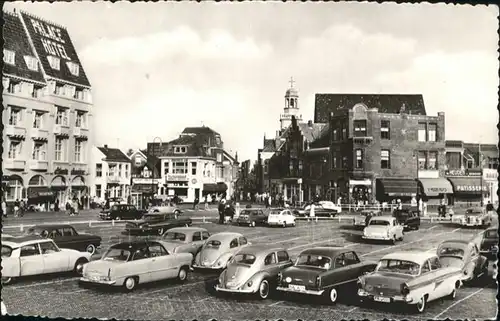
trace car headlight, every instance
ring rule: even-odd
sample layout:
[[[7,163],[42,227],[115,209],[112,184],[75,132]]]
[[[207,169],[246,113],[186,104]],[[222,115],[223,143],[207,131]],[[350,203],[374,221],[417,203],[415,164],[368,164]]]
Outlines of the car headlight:
[[[249,281],[247,284],[248,287],[251,287],[253,283],[252,281]]]
[[[369,291],[373,290],[373,286],[369,284],[365,286],[366,290]]]
[[[292,281],[291,277],[286,277],[285,280],[286,283],[290,283]]]

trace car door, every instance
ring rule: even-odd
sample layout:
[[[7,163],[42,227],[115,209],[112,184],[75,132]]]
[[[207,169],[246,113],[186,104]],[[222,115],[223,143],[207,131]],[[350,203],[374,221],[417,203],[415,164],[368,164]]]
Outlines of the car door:
[[[82,246],[81,238],[75,230],[71,227],[66,227],[59,229],[59,231],[62,235],[62,239],[64,239],[64,244],[56,242],[57,245],[61,248],[67,248],[81,251],[85,249],[85,246]]]
[[[179,264],[176,264],[175,255],[177,254],[169,254],[167,250],[158,242],[151,242],[148,246],[150,258],[149,256],[148,261],[148,267],[150,274],[150,281],[155,281],[173,278],[177,276]]]
[[[49,230],[49,231],[46,238],[52,239],[59,247],[64,248],[71,248],[71,239],[64,237],[62,228],[53,228]]]
[[[204,243],[202,239],[202,232],[200,231],[196,231],[192,233],[190,242],[189,247],[189,253],[193,254],[194,257],[198,251],[198,250],[203,244]]]
[[[271,276],[277,276],[278,273],[280,269],[279,266],[276,253],[273,251],[266,256],[264,260],[264,264],[263,271],[267,272]]]
[[[136,249],[132,254],[131,260],[127,264],[127,273],[130,275],[134,275],[139,276],[139,283],[147,283],[153,281],[153,276],[156,272],[156,258],[154,261],[151,256],[148,245],[144,245]]]
[[[240,248],[242,248],[248,246],[249,244],[246,238],[247,237],[241,236],[243,237],[239,237],[238,242]]]
[[[52,241],[46,241],[39,244],[43,260],[44,268],[44,273],[54,273],[70,271],[73,267],[69,267],[69,256],[65,253],[60,250]]]
[[[482,263],[481,256],[477,247],[474,243],[469,246],[470,256],[470,262],[471,266],[469,271],[467,272],[472,272],[474,276],[480,275],[481,271]]]
[[[44,264],[43,260],[38,243],[27,245],[21,247],[20,252],[20,276],[37,275],[44,273]]]
[[[287,251],[286,250],[282,250],[277,252],[278,268],[278,273],[281,269],[282,270],[293,265],[293,263]]]

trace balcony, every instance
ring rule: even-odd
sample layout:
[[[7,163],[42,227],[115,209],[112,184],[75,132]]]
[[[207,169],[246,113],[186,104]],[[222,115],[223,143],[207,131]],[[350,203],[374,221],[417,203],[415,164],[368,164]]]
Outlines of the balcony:
[[[73,135],[78,138],[81,138],[88,137],[88,129],[79,127],[74,127],[73,130]]]
[[[43,129],[40,129],[34,128],[32,129],[31,130],[31,136],[33,139],[40,140],[48,140],[48,131]]]
[[[16,125],[6,125],[5,128],[5,132],[7,136],[11,137],[24,138],[26,135],[26,128],[24,127],[20,124]]]
[[[10,159],[7,159],[3,160],[3,166],[5,169],[18,170],[24,170],[26,162],[27,161],[22,160]]]
[[[40,171],[44,171],[48,170],[48,161],[42,160],[29,160],[28,165],[29,163],[29,169],[34,170]]]
[[[71,175],[85,175],[87,172],[88,174],[88,165],[86,164],[77,163],[73,163],[71,167]]]
[[[367,136],[356,136],[352,137],[353,143],[356,144],[362,145],[366,144],[370,144],[373,140],[373,136],[369,136],[365,135]]]
[[[52,161],[52,168],[51,170],[57,175],[68,175],[69,173],[70,166],[68,161]]]
[[[55,135],[62,136],[69,136],[69,126],[65,125],[56,124],[55,126],[54,124],[54,129],[53,131]]]
[[[113,176],[107,176],[106,182],[108,183],[106,184],[119,184],[120,182],[120,177],[116,175],[111,175]]]

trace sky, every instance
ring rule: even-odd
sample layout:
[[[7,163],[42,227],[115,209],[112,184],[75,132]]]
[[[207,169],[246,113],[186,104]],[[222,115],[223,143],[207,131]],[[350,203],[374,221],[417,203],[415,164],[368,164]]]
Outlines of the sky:
[[[446,119],[446,138],[474,142],[497,143],[499,67],[497,52],[498,7],[493,6],[375,3],[264,3],[120,2],[5,3],[5,10],[20,9],[67,27],[92,86],[95,143],[126,149],[143,148],[157,136],[165,142],[176,138],[185,127],[206,125],[220,133],[226,149],[233,153],[237,152],[240,160],[255,159],[265,136],[274,137],[279,127],[279,116],[284,107],[284,95],[292,75],[299,93],[299,103],[304,121],[313,119],[315,93],[423,94],[428,116],[444,110]]]

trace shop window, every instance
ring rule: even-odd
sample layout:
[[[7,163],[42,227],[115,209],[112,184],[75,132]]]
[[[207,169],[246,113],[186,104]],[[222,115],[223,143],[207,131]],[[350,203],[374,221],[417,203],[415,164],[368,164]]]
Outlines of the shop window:
[[[359,149],[356,149],[355,152],[355,167],[358,168],[363,168],[363,150]]]
[[[381,168],[384,169],[390,169],[390,151],[388,150],[382,150],[381,153]]]
[[[366,137],[367,135],[367,121],[365,120],[355,120],[353,121],[354,129],[354,136],[357,137]]]
[[[388,120],[381,120],[381,138],[384,139],[390,139],[390,121]]]
[[[103,187],[99,184],[97,184],[95,185],[96,189],[96,196],[99,198],[101,198],[102,188]]]
[[[433,123],[430,123],[428,126],[428,141],[432,142],[436,142],[437,140],[437,124]]]
[[[426,123],[419,123],[418,126],[418,140],[419,142],[423,142],[427,141],[426,132]]]
[[[418,168],[422,170],[425,169],[427,169],[427,161],[426,152],[424,151],[419,151],[418,154]]]
[[[431,152],[429,152],[428,167],[426,167],[430,170],[436,170],[437,168],[437,152],[433,151]]]

